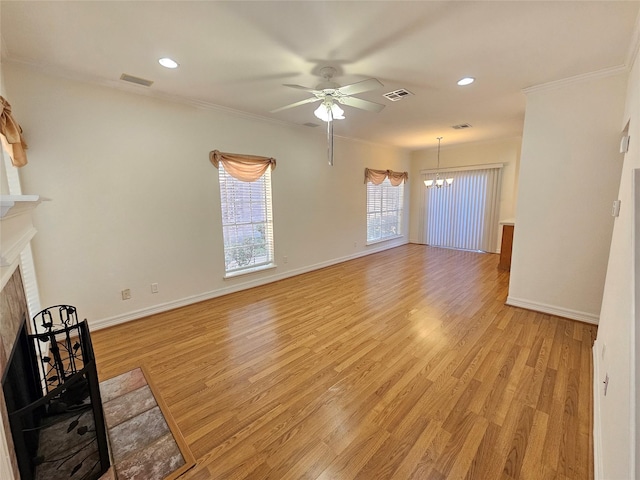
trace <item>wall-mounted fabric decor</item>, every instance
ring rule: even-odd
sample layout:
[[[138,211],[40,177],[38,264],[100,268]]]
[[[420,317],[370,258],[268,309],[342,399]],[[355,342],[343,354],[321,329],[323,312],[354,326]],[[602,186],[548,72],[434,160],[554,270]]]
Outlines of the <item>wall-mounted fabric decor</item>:
[[[5,149],[9,153],[12,163],[15,167],[21,167],[27,164],[26,150],[27,146],[22,134],[22,129],[12,116],[11,107],[9,103],[4,97],[0,96],[0,138]]]
[[[377,170],[373,169],[365,168],[365,183],[369,182],[379,186],[386,179],[384,178],[389,178],[391,185],[396,186],[400,185],[402,183],[406,183],[408,179],[408,172],[396,172],[389,170]]]
[[[276,162],[275,158],[229,153],[224,153],[214,149],[209,156],[210,160],[215,167],[219,169],[219,164],[222,163],[226,172],[236,179],[247,182],[252,182],[258,180],[270,166],[273,171],[276,166]]]

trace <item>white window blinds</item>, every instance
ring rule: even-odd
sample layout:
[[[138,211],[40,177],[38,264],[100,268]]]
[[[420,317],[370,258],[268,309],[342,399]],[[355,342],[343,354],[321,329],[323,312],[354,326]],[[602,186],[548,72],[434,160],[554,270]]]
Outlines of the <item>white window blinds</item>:
[[[241,181],[233,177],[226,171],[222,162],[219,167],[219,178],[222,214],[222,225],[224,242],[225,270],[227,275],[231,275],[272,266],[274,257],[272,208],[271,195],[271,169],[267,168],[260,178],[252,182]]]
[[[390,182],[389,178],[385,178],[383,182],[377,185],[371,182],[367,182],[367,242],[372,243],[397,237],[402,235],[402,223],[404,199],[404,182],[394,187]]]
[[[496,252],[499,221],[499,198],[501,175],[501,166],[497,167],[458,171],[441,171],[439,175],[454,178],[453,185],[449,187],[427,189],[425,193],[425,222],[424,243],[429,245],[477,251]],[[427,173],[423,179],[435,178],[435,173]]]

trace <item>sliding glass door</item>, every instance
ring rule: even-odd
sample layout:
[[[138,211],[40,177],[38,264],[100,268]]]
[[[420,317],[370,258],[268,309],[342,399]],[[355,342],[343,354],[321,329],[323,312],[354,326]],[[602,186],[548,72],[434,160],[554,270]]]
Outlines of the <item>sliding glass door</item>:
[[[440,176],[454,179],[452,186],[439,188],[433,187],[425,190],[425,220],[424,243],[430,245],[476,251],[496,252],[499,216],[499,199],[501,175],[501,166],[493,168],[487,168],[452,171],[441,171]],[[434,175],[425,174],[425,180]]]

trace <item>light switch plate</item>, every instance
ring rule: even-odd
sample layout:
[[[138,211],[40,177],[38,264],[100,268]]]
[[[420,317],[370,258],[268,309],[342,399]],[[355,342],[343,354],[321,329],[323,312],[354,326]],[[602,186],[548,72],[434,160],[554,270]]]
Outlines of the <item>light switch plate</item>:
[[[613,202],[612,211],[612,216],[617,217],[619,216],[620,211],[621,201],[620,200],[616,200]]]

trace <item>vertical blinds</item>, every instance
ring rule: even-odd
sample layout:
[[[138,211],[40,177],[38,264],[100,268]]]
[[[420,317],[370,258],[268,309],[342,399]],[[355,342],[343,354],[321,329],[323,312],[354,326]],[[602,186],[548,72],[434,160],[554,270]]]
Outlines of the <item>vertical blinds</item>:
[[[453,187],[431,188],[426,191],[425,200],[425,243],[429,245],[479,251],[496,252],[499,216],[499,198],[501,174],[501,168],[482,169],[447,172],[440,172],[441,177],[454,178]],[[435,178],[435,174],[425,175],[425,179]]]

